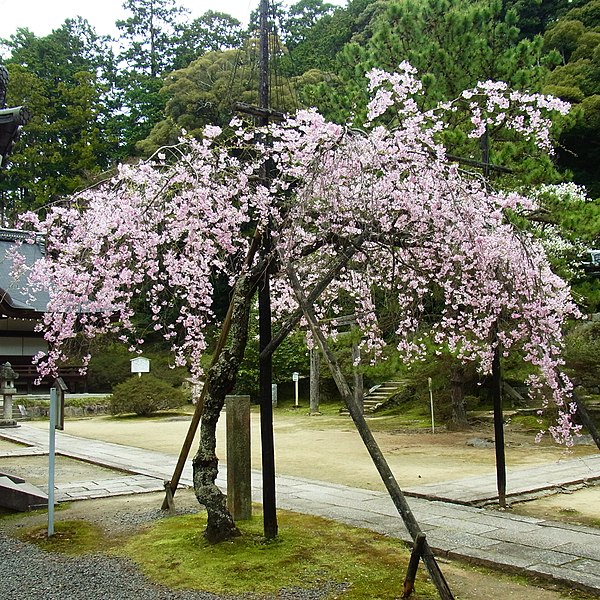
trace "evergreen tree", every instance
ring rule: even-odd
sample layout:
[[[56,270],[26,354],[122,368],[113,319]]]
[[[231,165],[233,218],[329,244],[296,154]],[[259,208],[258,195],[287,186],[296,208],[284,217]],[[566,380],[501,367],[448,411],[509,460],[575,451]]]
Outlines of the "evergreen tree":
[[[177,6],[175,0],[125,0],[123,7],[131,13],[131,17],[115,22],[121,33],[121,41],[125,41],[126,45],[119,58],[127,63],[128,67],[134,71],[156,77],[171,69],[173,63],[174,51],[173,39],[179,27],[179,17],[187,11]]]
[[[126,0],[122,6],[132,14],[129,18],[117,21],[116,25],[121,30],[121,40],[126,45],[118,58],[127,65],[121,72],[118,84],[119,94],[117,101],[122,107],[118,120],[118,125],[123,137],[122,142],[124,154],[133,154],[137,141],[146,137],[162,115],[164,102],[159,93],[162,86],[162,77],[172,69],[175,53],[174,41],[179,27],[179,17],[186,11],[176,5],[175,0]]]
[[[112,56],[106,39],[98,37],[88,22],[80,18],[66,20],[64,24],[46,37],[37,37],[28,29],[20,29],[9,39],[2,42],[11,55],[5,63],[10,73],[7,101],[12,106],[26,105],[33,112],[33,119],[23,130],[19,143],[15,146],[8,168],[0,174],[0,191],[5,218],[10,223],[16,214],[25,209],[44,206],[90,183],[98,173],[108,167],[115,150],[115,142],[104,130],[111,117],[105,102],[110,85],[109,78]]]
[[[286,38],[289,53],[284,64],[286,75],[300,75],[314,69],[319,69],[325,71],[334,71],[336,67],[336,57],[342,47],[349,42],[357,35],[362,35],[374,12],[379,12],[388,0],[350,0],[345,8],[335,8],[332,12],[327,8],[327,4],[321,5],[323,11],[318,18],[314,18],[317,13],[314,6],[308,14],[313,24],[307,27],[300,26],[303,21],[299,18],[301,14],[305,15],[308,8],[302,1],[291,7],[287,23],[287,27],[290,33]]]
[[[538,37],[531,40],[521,39],[516,11],[504,9],[501,0],[406,0],[402,2],[388,2],[383,13],[375,13],[360,41],[346,44],[338,56],[336,74],[327,81],[310,90],[321,110],[338,122],[351,121],[360,126],[366,119],[366,100],[368,96],[363,74],[373,68],[392,71],[403,61],[408,61],[421,74],[426,91],[420,100],[426,110],[439,102],[456,99],[462,90],[473,87],[480,81],[503,81],[517,89],[539,91],[548,72],[542,61],[542,39]],[[452,152],[474,160],[488,159],[493,163],[518,169],[513,183],[544,181],[558,178],[549,159],[527,144],[513,143],[515,136],[505,133],[501,123],[489,129],[481,141],[468,139],[464,131],[464,113],[459,109],[453,116],[455,126],[445,133],[445,142]]]
[[[513,10],[518,14],[520,34],[522,38],[532,38],[536,35],[543,34],[548,27],[571,9],[584,4],[586,0],[503,0],[503,7],[504,11]]]
[[[247,36],[242,27],[240,21],[225,13],[212,11],[207,12],[180,28],[174,53],[173,69],[179,69],[187,67],[191,62],[208,52],[239,48]]]
[[[234,102],[243,102],[254,105],[258,104],[258,50],[256,40],[247,41],[242,49],[206,53],[185,68],[174,71],[166,77],[162,93],[168,99],[165,105],[164,118],[155,125],[147,138],[138,143],[137,149],[145,155],[149,155],[160,147],[176,143],[183,131],[194,137],[199,137],[204,127],[211,124],[225,127],[234,115]],[[286,78],[273,79],[270,89],[272,98],[272,107],[281,111],[293,111],[296,107],[296,100],[291,91],[292,87]]]
[[[573,9],[548,29],[544,37],[546,48],[560,56],[561,63],[551,72],[545,90],[564,99],[569,101],[575,105],[576,122],[563,133],[559,153],[560,164],[572,171],[577,182],[586,186],[592,197],[600,197],[600,172],[598,168],[600,161],[600,0],[593,0]]]

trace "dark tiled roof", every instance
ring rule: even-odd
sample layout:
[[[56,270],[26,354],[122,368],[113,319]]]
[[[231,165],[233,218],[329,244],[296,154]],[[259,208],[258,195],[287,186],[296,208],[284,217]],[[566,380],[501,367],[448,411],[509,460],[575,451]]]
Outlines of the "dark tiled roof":
[[[11,258],[6,256],[8,250],[14,248],[17,242],[23,242],[18,247],[18,251],[25,259],[25,265],[31,265],[37,260],[43,257],[45,250],[43,240],[39,235],[32,244],[31,239],[31,233],[7,229],[0,229],[0,313],[8,316],[20,318],[39,318],[46,309],[49,298],[47,292],[38,292],[33,299],[27,289],[26,275],[16,279],[11,273],[13,262]]]

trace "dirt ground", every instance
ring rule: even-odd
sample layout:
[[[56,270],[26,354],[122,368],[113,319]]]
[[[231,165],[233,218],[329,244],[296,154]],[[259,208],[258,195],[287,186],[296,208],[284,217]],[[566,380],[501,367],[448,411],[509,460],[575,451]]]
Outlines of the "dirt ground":
[[[384,489],[350,418],[336,415],[309,416],[300,411],[277,410],[274,427],[278,473],[373,489]],[[377,418],[370,421],[377,439],[402,487],[492,473],[495,468],[493,447],[471,446],[472,440],[490,440],[494,436],[490,427],[482,426],[475,430],[457,433],[420,431],[402,432],[384,418]],[[189,425],[189,417],[174,416],[149,419],[114,419],[106,417],[66,421],[65,433],[178,454]],[[500,597],[515,600],[558,600],[584,597],[575,590],[557,590],[516,581],[512,577],[484,571],[454,562],[441,564],[457,598],[464,600],[487,600]],[[600,485],[567,494],[557,495],[512,507],[516,512],[549,518],[588,523],[600,521]],[[120,519],[119,514],[143,513],[157,508],[163,498],[161,494],[143,495],[72,503],[65,518],[100,519],[105,528],[118,532],[129,519]],[[506,432],[507,446],[506,455],[509,468],[566,460],[576,456],[597,453],[594,445],[577,446],[570,455],[548,442],[535,445],[534,434],[509,427]],[[114,471],[60,457],[55,474],[60,482],[61,473],[69,473],[69,482],[114,477]],[[47,465],[43,457],[17,458],[0,458],[0,469],[28,476],[31,483],[44,483]],[[252,414],[253,468],[260,468],[260,435],[258,414]],[[222,418],[218,435],[219,457],[226,460],[224,422]],[[178,502],[191,508],[197,505],[190,491],[178,494]],[[47,422],[40,421],[29,424],[47,430]],[[15,446],[0,440],[0,451]]]
[[[350,418],[337,415],[308,416],[305,412],[283,409],[275,411],[274,432],[277,473],[383,491],[384,486]],[[438,429],[434,435],[428,430],[401,431],[388,417],[369,418],[370,425],[401,487],[408,488],[419,485],[495,473],[495,450],[491,444],[472,443],[493,440],[491,425],[482,424],[467,432],[448,432]],[[102,417],[67,421],[65,432],[84,437],[131,445],[178,455],[189,426],[189,417],[168,417],[141,420]],[[597,448],[590,444],[575,446],[569,453],[547,439],[537,444],[533,433],[508,424],[506,428],[506,462],[509,469],[561,461],[598,452]],[[588,524],[600,520],[600,485],[589,489],[552,497],[546,500],[527,503],[527,514]],[[252,467],[261,469],[260,422],[258,413],[252,412]],[[218,458],[226,461],[225,418],[219,421],[217,445]],[[38,421],[30,425],[47,428],[46,422]],[[518,504],[511,509],[521,513],[524,505]],[[197,445],[197,438],[192,447],[193,453]]]
[[[310,416],[301,412],[282,410],[274,414],[274,434],[277,471],[282,474],[303,477],[370,489],[384,490],[383,485],[350,418],[336,415]],[[490,426],[483,425],[474,431],[449,433],[437,429],[435,434],[425,431],[403,432],[393,427],[386,418],[371,418],[369,423],[401,486],[406,487],[492,473],[495,468],[494,448],[469,446],[471,440],[493,440],[493,432]],[[189,426],[189,417],[167,417],[148,419],[119,419],[100,417],[66,421],[65,432],[86,438],[97,439],[178,455]],[[536,445],[533,433],[507,428],[506,435],[506,459],[508,467],[522,467],[562,460],[597,452],[595,445],[576,446],[570,454],[565,454],[564,449],[546,441]],[[252,412],[252,467],[260,470],[261,458],[259,414]],[[217,446],[217,452],[221,460],[226,460],[225,418],[219,420]],[[47,421],[32,421],[30,425],[47,430]],[[197,437],[192,446],[192,453],[197,446]]]

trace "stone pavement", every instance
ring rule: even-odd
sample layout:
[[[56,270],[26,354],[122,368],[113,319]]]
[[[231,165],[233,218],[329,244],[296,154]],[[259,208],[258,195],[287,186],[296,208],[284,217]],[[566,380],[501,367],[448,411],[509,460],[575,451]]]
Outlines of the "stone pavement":
[[[562,488],[566,489],[590,483],[600,479],[600,454],[573,459],[566,458],[546,465],[542,468],[539,466],[509,470],[506,474],[507,488],[507,501],[539,496],[545,492]],[[497,502],[498,496],[495,476],[480,476],[445,482],[429,484],[407,489],[405,493],[410,496],[439,500],[461,504],[482,506]]]
[[[600,596],[600,530],[539,519],[514,515],[507,511],[492,510],[464,505],[467,497],[489,497],[496,480],[494,476],[439,485],[433,491],[429,485],[411,491],[424,497],[409,498],[409,504],[436,555],[459,558],[558,581]],[[94,482],[76,482],[56,487],[57,500],[71,500],[159,490],[163,489],[163,480],[170,478],[176,462],[176,456],[121,445],[80,438],[57,431],[56,448],[59,454],[123,471],[122,477]],[[277,479],[277,500],[279,508],[317,515],[377,531],[410,542],[410,538],[389,496],[385,493],[280,475]],[[582,482],[600,482],[600,456],[595,456],[508,472],[509,489],[548,488]],[[0,429],[0,437],[25,444],[38,453],[48,450],[48,432],[24,425],[17,429]],[[260,472],[253,472],[254,501],[261,502]],[[191,485],[191,465],[188,461],[181,480],[181,485]],[[223,464],[217,481],[224,489],[226,480],[226,468]],[[428,491],[459,503],[433,499]],[[0,455],[15,455],[10,450]]]

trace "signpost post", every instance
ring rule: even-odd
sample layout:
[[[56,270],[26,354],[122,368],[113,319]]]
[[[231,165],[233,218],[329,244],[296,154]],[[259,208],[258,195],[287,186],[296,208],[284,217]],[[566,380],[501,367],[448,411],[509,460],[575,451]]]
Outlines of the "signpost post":
[[[295,408],[299,408],[299,392],[298,388],[299,374],[298,372],[293,372],[292,375],[292,379],[294,383],[295,387]]]
[[[56,387],[50,388],[50,413],[49,436],[49,466],[48,489],[48,537],[54,536],[54,516],[55,494],[55,431],[57,420],[57,401],[58,397]]]
[[[430,400],[431,421],[432,425],[432,434],[435,434],[434,408],[434,405],[432,391],[432,378],[428,376],[428,385]]]

